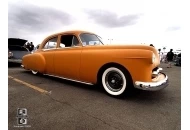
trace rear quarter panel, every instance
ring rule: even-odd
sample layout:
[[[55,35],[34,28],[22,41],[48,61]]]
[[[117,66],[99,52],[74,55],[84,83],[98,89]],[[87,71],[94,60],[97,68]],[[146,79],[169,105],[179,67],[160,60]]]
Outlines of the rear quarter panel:
[[[25,69],[37,70],[42,73],[45,71],[46,62],[45,61],[44,56],[40,53],[32,53],[34,54],[29,54],[24,56],[22,59],[22,64],[24,65]]]

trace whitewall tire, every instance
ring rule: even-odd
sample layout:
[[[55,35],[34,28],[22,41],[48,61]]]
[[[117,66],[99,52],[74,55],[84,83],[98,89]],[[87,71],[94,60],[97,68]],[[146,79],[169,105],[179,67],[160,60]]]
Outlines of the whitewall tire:
[[[38,73],[38,71],[31,70],[32,74],[37,75]]]
[[[102,75],[102,84],[106,92],[111,95],[116,96],[122,95],[125,91],[127,87],[127,79],[125,74],[123,70],[124,69],[120,69],[115,67],[111,67],[106,69],[105,70]]]

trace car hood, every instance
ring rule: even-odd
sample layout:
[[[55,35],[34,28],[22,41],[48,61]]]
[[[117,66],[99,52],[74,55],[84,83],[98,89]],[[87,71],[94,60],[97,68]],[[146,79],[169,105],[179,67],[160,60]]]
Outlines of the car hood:
[[[134,50],[132,49],[137,50],[149,50],[153,52],[157,58],[158,60],[159,56],[157,52],[156,48],[148,45],[138,45],[130,44],[132,45],[129,44],[127,45],[100,45],[88,46],[84,46],[84,49],[90,50],[97,49],[104,49],[106,52],[106,49],[129,49]]]
[[[99,45],[95,46],[97,45],[91,46],[84,46],[84,48],[89,49],[137,49],[150,50],[154,52],[155,53],[157,53],[156,48],[148,45],[138,45],[130,44],[132,45],[129,44],[127,45]]]
[[[16,46],[14,45],[20,46],[24,46],[24,44],[28,41],[24,39],[14,38],[8,38],[8,46]]]

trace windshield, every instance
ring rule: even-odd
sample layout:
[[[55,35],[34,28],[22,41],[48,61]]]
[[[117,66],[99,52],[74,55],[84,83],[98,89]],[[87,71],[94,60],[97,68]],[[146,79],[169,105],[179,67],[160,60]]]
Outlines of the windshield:
[[[81,33],[83,34],[80,34],[80,38],[82,42],[82,43],[84,46],[89,45],[103,45],[103,43],[100,39],[100,37],[94,34],[85,33]]]

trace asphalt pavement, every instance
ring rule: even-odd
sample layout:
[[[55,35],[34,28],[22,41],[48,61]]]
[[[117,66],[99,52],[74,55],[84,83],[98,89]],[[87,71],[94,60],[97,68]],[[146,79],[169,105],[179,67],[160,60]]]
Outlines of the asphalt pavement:
[[[9,64],[8,73],[8,112],[9,130],[27,129],[36,130],[180,130],[181,128],[181,68],[176,66],[172,68],[166,68],[166,64],[161,64],[163,71],[168,75],[170,83],[169,86],[162,90],[155,92],[150,92],[134,89],[121,98],[115,98],[108,95],[105,92],[101,87],[82,84],[47,76],[41,75],[38,76],[34,75],[29,71],[24,70],[17,64]],[[19,115],[18,109],[25,111],[25,115]]]

